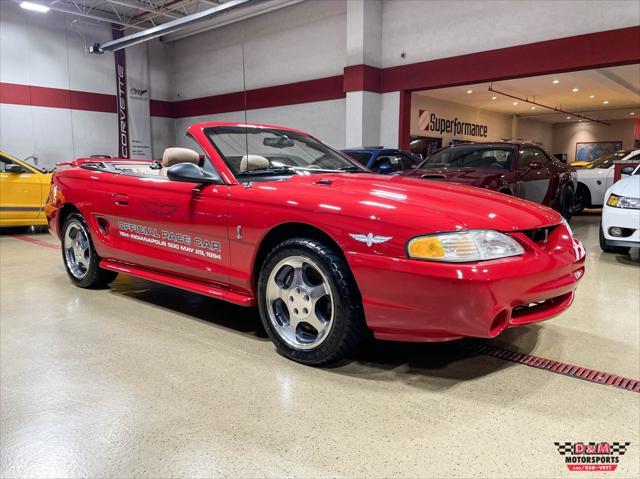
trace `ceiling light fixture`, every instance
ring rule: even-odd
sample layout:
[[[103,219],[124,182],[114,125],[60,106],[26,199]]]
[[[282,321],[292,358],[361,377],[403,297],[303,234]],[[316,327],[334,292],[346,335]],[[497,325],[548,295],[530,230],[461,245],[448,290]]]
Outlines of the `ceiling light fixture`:
[[[498,97],[495,96],[491,97],[491,100],[496,100],[497,98]]]
[[[578,92],[579,90],[579,88],[574,88],[573,87],[572,92]]]
[[[527,97],[521,97],[495,89],[491,84],[488,89],[490,92],[498,94],[512,99],[514,107],[520,101],[539,107],[554,111],[554,112],[568,115],[573,118],[581,118],[586,121],[598,123],[609,126],[611,126],[611,124],[604,121],[600,120],[577,113],[560,109],[561,108],[545,105],[534,100],[536,99],[531,100]]]
[[[609,102],[610,101],[607,100],[603,101],[603,104],[609,104]]]
[[[595,98],[595,95],[590,95],[589,98],[591,98],[591,99]]]
[[[535,110],[536,108],[537,107],[533,106],[532,105],[531,110]]]
[[[568,120],[572,118],[569,116],[566,117],[567,121]]]
[[[470,89],[465,92],[468,94],[470,94],[474,91]]]
[[[630,115],[635,115],[635,112],[630,112]]]
[[[40,13],[45,13],[49,11],[50,9],[48,6],[27,1],[24,1],[20,3],[20,7],[27,10],[34,11]]]
[[[554,84],[558,84],[559,82],[560,81],[556,79],[555,81],[554,79],[552,83]]]

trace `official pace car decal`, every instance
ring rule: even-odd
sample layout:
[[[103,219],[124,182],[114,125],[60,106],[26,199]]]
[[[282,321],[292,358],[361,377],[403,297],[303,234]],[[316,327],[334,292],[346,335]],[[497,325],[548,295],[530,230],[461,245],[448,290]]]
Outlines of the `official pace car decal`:
[[[159,247],[190,254],[202,256],[212,259],[218,260],[222,260],[221,250],[221,246],[219,242],[200,237],[168,230],[160,229],[150,226],[145,226],[122,221],[118,221],[118,230],[121,237],[144,243],[155,245]]]

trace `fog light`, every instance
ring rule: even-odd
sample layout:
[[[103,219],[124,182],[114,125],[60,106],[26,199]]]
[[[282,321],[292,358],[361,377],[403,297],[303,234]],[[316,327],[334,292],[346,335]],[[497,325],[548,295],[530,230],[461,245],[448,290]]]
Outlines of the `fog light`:
[[[612,236],[619,237],[623,235],[622,229],[618,227],[610,227],[609,230],[609,234]]]

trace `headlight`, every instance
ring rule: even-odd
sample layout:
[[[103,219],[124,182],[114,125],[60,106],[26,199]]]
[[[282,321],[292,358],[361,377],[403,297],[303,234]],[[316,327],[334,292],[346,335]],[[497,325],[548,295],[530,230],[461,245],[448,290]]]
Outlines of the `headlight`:
[[[471,231],[452,232],[418,237],[410,240],[407,246],[407,253],[410,258],[449,262],[469,262],[487,260],[508,257],[523,254],[524,250],[519,243],[508,236],[494,230],[469,230]]]
[[[636,209],[640,209],[640,198],[620,196],[613,194],[611,194],[607,200],[607,205],[613,207],[619,208]]]

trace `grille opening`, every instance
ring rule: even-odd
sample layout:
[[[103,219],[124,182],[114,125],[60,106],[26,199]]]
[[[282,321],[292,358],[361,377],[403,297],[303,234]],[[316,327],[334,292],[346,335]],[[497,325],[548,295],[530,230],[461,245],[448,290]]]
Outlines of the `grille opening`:
[[[558,225],[552,226],[520,231],[530,239],[536,243],[540,244],[541,243],[543,244],[547,242],[552,232],[556,229]]]
[[[514,320],[520,318],[530,315],[545,311],[554,307],[571,297],[572,293],[570,292],[556,297],[541,301],[524,303],[513,308],[512,311],[512,317]]]

